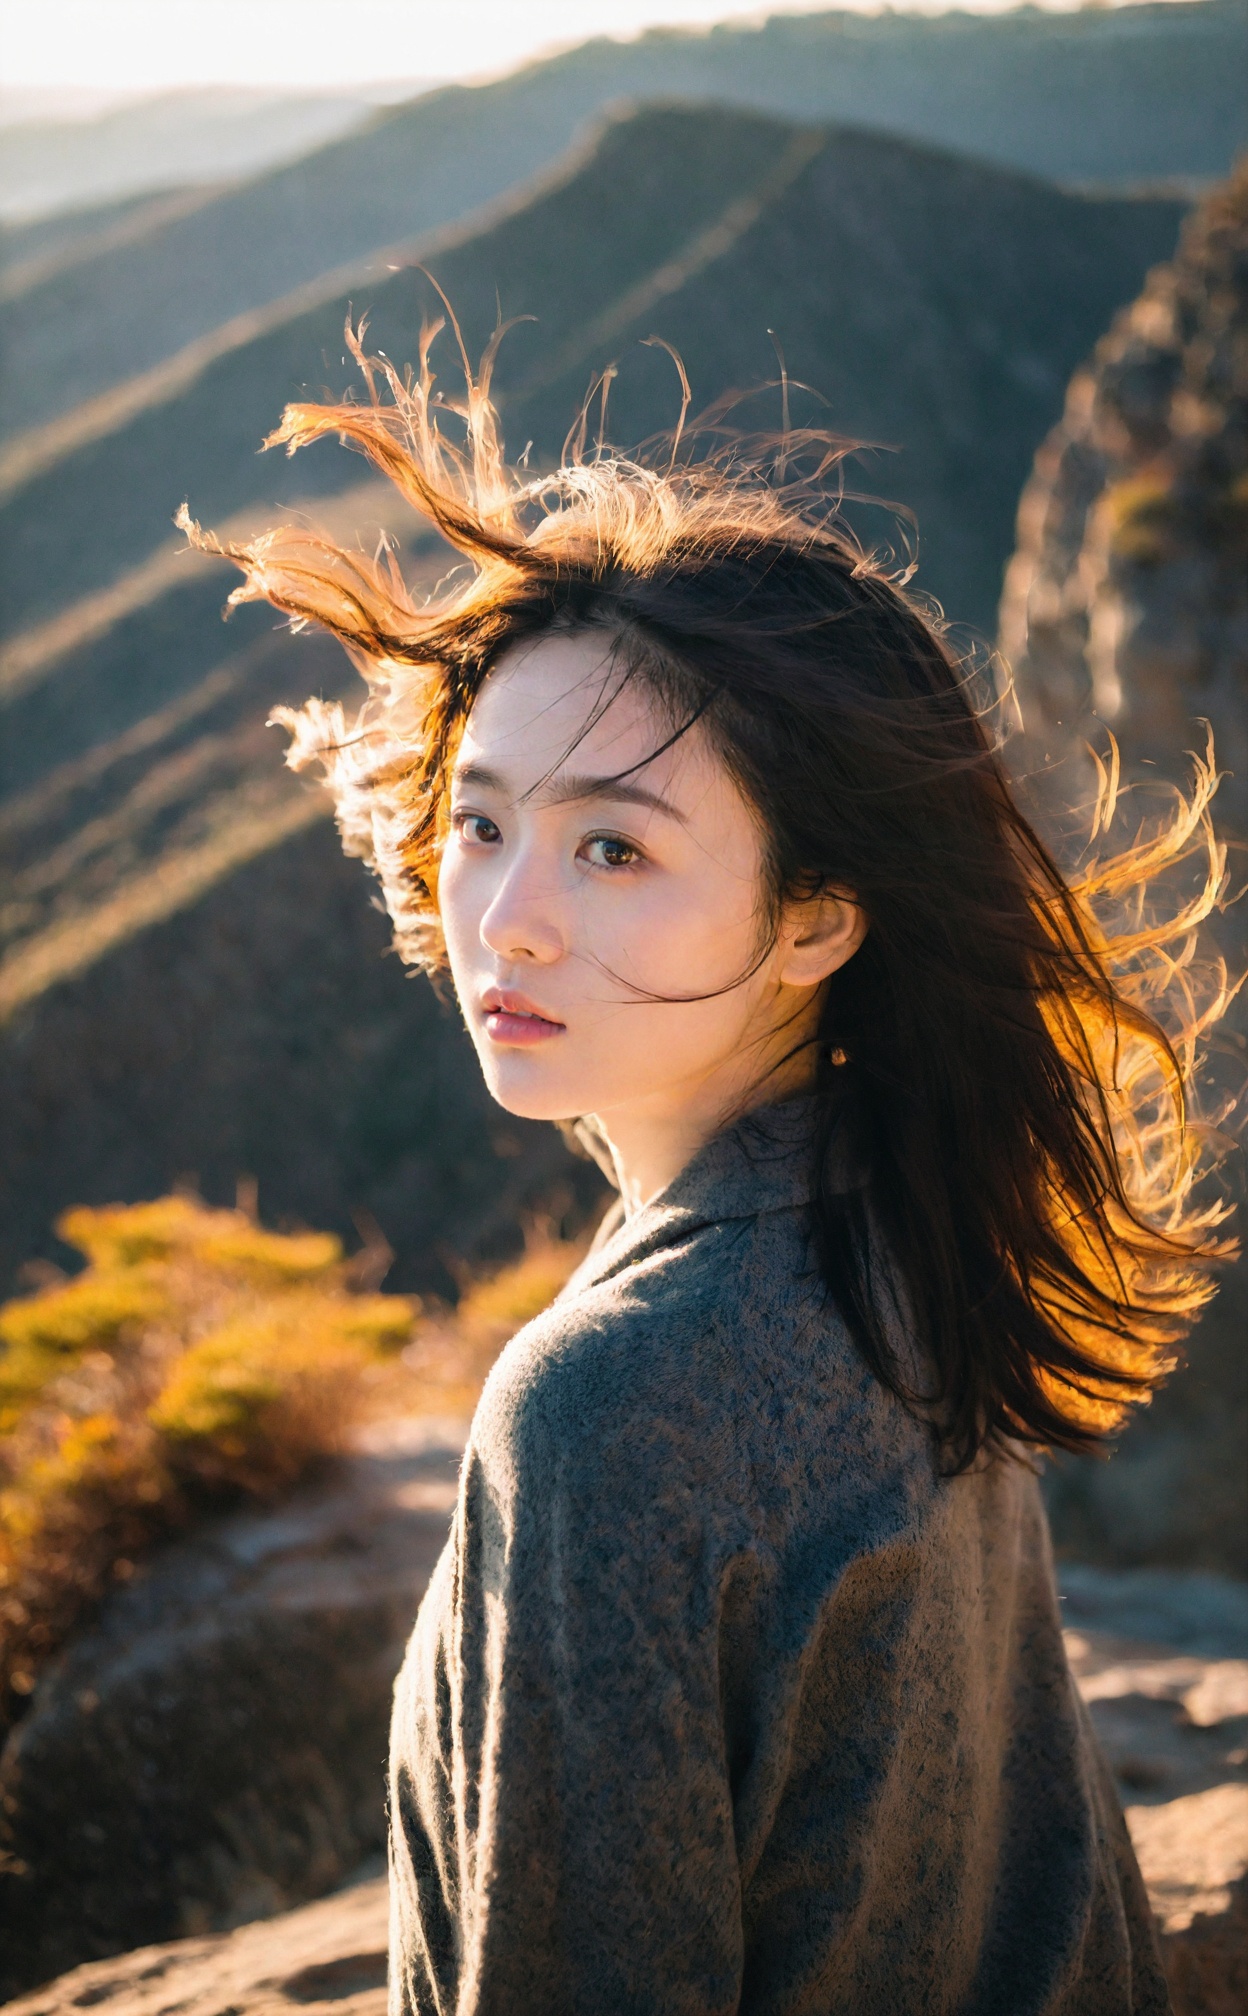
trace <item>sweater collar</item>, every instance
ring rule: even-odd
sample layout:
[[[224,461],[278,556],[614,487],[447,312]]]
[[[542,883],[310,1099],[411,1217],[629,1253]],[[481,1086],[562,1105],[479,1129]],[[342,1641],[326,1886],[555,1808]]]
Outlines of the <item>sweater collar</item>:
[[[806,1208],[812,1200],[815,1175],[813,1145],[820,1101],[808,1094],[754,1110],[708,1141],[667,1187],[630,1218],[622,1218],[618,1202],[609,1213],[596,1243],[563,1292],[577,1292],[621,1271],[659,1248],[679,1242],[703,1226],[754,1218],[765,1213]],[[843,1121],[833,1135],[826,1168],[826,1187],[836,1192],[862,1187],[865,1177],[849,1146]]]

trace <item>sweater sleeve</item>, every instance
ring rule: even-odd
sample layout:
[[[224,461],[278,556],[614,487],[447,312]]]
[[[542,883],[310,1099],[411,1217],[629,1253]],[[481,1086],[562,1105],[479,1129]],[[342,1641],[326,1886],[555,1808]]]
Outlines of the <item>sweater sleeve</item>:
[[[682,2012],[699,2016],[738,2008],[742,1965],[740,1884],[720,1701],[716,1549],[698,1469],[696,1425],[651,1407],[639,1415],[622,1391],[588,1389],[572,1368],[547,1365],[536,1383],[497,1371],[473,1428],[451,1540],[426,1598],[397,1692],[391,1763],[393,1939],[392,2008],[396,2016],[563,2016],[563,2012]]]

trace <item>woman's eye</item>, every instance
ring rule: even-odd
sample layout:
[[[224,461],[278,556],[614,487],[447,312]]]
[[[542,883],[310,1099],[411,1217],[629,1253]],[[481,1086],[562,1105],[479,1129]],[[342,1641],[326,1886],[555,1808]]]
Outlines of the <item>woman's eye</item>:
[[[613,869],[631,866],[640,858],[638,849],[631,843],[619,836],[594,836],[584,843],[582,851],[592,864]]]
[[[460,812],[452,815],[452,823],[461,840],[468,844],[491,845],[501,839],[501,834],[495,823],[483,815]]]

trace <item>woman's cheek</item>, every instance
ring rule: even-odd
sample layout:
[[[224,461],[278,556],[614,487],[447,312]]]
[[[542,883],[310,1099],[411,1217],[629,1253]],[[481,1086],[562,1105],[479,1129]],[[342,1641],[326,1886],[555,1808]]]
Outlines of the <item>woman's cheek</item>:
[[[479,940],[479,927],[484,908],[484,892],[473,886],[481,880],[468,870],[461,850],[452,845],[443,856],[438,878],[437,899],[443,934],[453,972],[460,957]]]
[[[619,906],[613,960],[615,970],[627,973],[635,985],[663,999],[677,1000],[697,990],[699,979],[712,974],[715,980],[724,961],[719,932],[701,891],[685,891],[669,882],[635,890],[631,900]]]

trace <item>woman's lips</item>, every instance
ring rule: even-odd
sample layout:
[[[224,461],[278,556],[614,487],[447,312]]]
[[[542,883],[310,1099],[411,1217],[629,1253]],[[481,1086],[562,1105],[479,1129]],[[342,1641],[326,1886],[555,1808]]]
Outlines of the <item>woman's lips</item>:
[[[540,1044],[565,1032],[565,1025],[544,1015],[522,998],[490,991],[483,1001],[485,1030],[493,1042],[510,1047],[527,1047]]]

